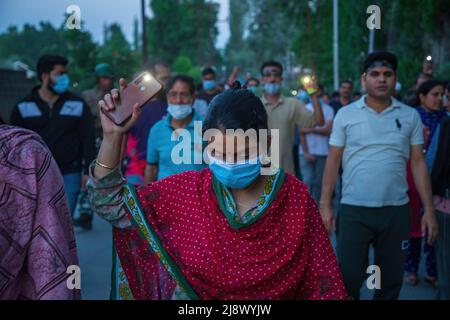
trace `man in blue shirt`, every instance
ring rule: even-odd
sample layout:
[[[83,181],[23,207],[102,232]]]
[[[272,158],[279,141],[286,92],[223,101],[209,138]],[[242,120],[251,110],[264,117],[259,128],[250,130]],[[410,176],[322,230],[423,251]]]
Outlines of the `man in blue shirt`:
[[[201,117],[194,111],[193,106],[195,98],[195,86],[192,78],[184,75],[178,75],[171,78],[166,84],[167,108],[168,115],[156,123],[151,129],[148,140],[147,153],[147,163],[145,171],[145,176],[146,182],[159,180],[168,176],[190,170],[195,170],[199,171],[207,166],[202,160],[203,145],[201,133]],[[196,121],[200,122],[195,127]]]

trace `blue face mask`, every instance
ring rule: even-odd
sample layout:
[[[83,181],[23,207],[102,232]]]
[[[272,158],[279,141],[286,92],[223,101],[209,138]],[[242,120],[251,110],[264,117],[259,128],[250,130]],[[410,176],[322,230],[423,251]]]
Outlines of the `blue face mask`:
[[[281,90],[281,84],[277,83],[266,83],[265,85],[264,83],[264,88],[265,92],[272,96],[277,95]]]
[[[180,105],[170,104],[169,102],[167,110],[168,112],[174,119],[179,120],[183,119],[190,115],[192,113],[192,109],[193,109],[191,104],[184,104]]]
[[[261,164],[259,160],[254,161],[246,160],[244,163],[228,164],[221,160],[211,157],[210,158],[209,167],[213,173],[216,178],[224,185],[232,189],[243,189],[250,185],[260,174],[261,170]]]
[[[296,97],[300,100],[305,101],[303,102],[309,101],[309,96],[307,92],[302,90],[302,91],[299,92]]]
[[[247,89],[248,90],[252,92],[253,93],[255,93],[257,88],[256,86],[248,86]]]
[[[206,90],[213,90],[216,86],[215,81],[213,80],[204,80],[203,83],[203,88]]]
[[[60,75],[56,77],[56,82],[52,87],[55,92],[59,94],[61,94],[67,91],[69,87],[70,83],[70,79],[67,74],[63,74],[65,75]]]

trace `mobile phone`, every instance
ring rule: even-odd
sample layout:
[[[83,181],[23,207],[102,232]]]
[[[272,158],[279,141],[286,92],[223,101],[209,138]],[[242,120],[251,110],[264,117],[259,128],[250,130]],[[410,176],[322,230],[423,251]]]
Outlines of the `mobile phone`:
[[[301,78],[301,82],[309,95],[310,95],[316,92],[318,90],[314,87],[315,81],[315,80],[314,76],[308,75],[306,75]]]
[[[130,83],[127,85],[125,89],[120,92],[120,101],[118,102],[114,101],[115,106],[114,110],[110,111],[100,110],[114,123],[120,126],[124,125],[131,116],[133,112],[133,107],[137,102],[140,107],[159,93],[163,89],[163,85],[154,77],[148,72],[143,72]]]
[[[310,95],[314,94],[317,90],[316,88],[312,87],[310,87],[306,86],[306,90],[309,95]]]

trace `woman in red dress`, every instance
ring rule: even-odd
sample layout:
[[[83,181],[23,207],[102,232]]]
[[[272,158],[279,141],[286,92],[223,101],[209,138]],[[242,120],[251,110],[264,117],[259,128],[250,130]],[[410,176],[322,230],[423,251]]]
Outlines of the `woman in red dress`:
[[[114,241],[115,251],[112,298],[117,299],[343,299],[347,297],[335,255],[315,202],[308,192],[307,186],[293,176],[279,168],[263,176],[260,156],[251,161],[249,145],[234,145],[233,163],[222,161],[219,156],[232,152],[218,147],[209,154],[209,167],[200,172],[188,171],[136,188],[125,184],[119,168],[122,140],[124,134],[139,117],[139,109],[136,105],[133,115],[125,126],[119,128],[101,113],[104,138],[97,160],[91,165],[91,178],[88,184],[91,202],[95,211],[114,226]],[[225,129],[268,129],[267,114],[259,98],[248,90],[234,89],[219,95],[211,102],[202,130],[215,129],[221,133],[224,143],[237,137],[226,134]],[[100,102],[100,107],[109,110],[115,108],[111,100],[119,97],[117,90]],[[246,160],[237,160],[242,154]],[[121,79],[121,89],[126,83]]]

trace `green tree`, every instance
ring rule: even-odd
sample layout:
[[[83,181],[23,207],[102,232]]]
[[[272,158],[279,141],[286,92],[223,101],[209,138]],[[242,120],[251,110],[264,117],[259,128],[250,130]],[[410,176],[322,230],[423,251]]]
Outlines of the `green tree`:
[[[103,46],[99,47],[99,52],[97,58],[97,62],[102,62],[110,64],[114,73],[118,78],[121,77],[131,79],[138,70],[139,68],[139,57],[137,53],[131,50],[130,45],[127,41],[119,25],[114,23],[107,27],[106,38]]]
[[[67,57],[69,61],[69,72],[75,91],[81,91],[94,85],[95,79],[94,70],[96,63],[105,62],[110,64],[118,77],[131,78],[138,69],[139,64],[136,52],[131,49],[129,44],[123,34],[119,25],[115,24],[105,28],[106,32],[105,43],[100,46],[93,41],[91,33],[85,30],[83,21],[81,30],[66,30],[64,21],[58,29],[48,22],[40,22],[38,26],[25,25],[21,31],[16,27],[10,27],[7,31],[0,35],[0,64],[8,66],[16,59],[24,62],[34,69],[37,61],[41,55],[48,53],[57,54]]]
[[[48,51],[51,52],[59,53],[67,57],[69,61],[69,71],[75,90],[79,92],[93,86],[95,82],[95,78],[93,73],[96,63],[96,59],[98,51],[98,46],[92,39],[91,33],[83,30],[83,22],[81,30],[73,30],[65,29],[63,24],[60,30],[61,37],[64,42],[64,46],[58,50],[57,48],[49,48]]]
[[[8,28],[6,32],[0,35],[0,61],[4,63],[13,60],[20,60],[34,68],[37,60],[41,54],[52,50],[59,51],[66,47],[63,39],[62,39],[60,31],[47,22],[40,22],[37,27],[27,24],[24,25],[21,31],[15,26]]]
[[[382,18],[382,29],[375,32],[375,50],[389,50],[397,54],[399,58],[399,79],[405,89],[410,87],[421,70],[424,55],[432,53],[437,63],[437,73],[442,72],[445,62],[450,60],[450,12],[448,8],[448,0],[427,1],[411,0],[380,0],[375,3],[380,7]],[[333,14],[332,1],[326,0],[313,0],[309,1],[284,1],[278,4],[277,10],[297,29],[295,40],[292,47],[300,64],[311,67],[316,71],[321,82],[325,83],[328,88],[332,88],[333,77],[332,50],[332,32]],[[368,45],[369,31],[366,25],[368,15],[366,11],[368,6],[374,4],[371,0],[346,0],[339,2],[339,61],[340,79],[352,78],[358,88],[362,62],[368,51]]]
[[[247,26],[249,5],[247,0],[238,1],[232,0],[230,2],[229,16],[230,36],[225,49],[226,65],[228,73],[232,70],[234,66],[241,66],[248,69],[252,64],[252,55],[248,51],[247,43],[244,38],[245,32]]]
[[[164,59],[169,63],[173,63],[178,56],[185,56],[190,58],[195,65],[212,64],[216,63],[219,59],[218,53],[214,45],[218,32],[216,26],[218,7],[217,3],[208,2],[204,0],[152,0],[150,6],[154,17],[148,20],[148,43],[150,56],[154,60]]]
[[[179,56],[175,61],[173,64],[173,69],[176,73],[181,74],[185,74],[190,76],[195,80],[193,81],[200,82],[201,80],[201,68],[193,65],[190,58],[186,56]]]

